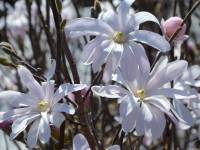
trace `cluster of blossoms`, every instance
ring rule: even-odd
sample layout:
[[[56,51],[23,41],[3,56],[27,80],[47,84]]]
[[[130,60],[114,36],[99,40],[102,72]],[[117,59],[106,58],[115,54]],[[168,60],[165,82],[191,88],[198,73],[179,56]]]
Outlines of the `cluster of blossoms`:
[[[166,126],[167,119],[172,121],[178,129],[187,129],[193,125],[197,107],[199,102],[199,92],[191,87],[200,87],[200,81],[196,80],[200,74],[200,68],[196,65],[189,67],[187,61],[181,60],[176,60],[170,63],[167,56],[161,56],[157,61],[155,65],[151,66],[145,50],[143,44],[145,44],[158,50],[158,53],[167,53],[171,48],[168,41],[175,31],[174,26],[180,26],[182,21],[176,17],[172,19],[173,24],[169,23],[172,20],[162,21],[161,25],[155,16],[147,12],[141,12],[135,13],[128,11],[135,0],[125,0],[120,2],[117,11],[109,10],[101,13],[97,19],[88,17],[75,19],[69,22],[65,28],[65,33],[68,38],[76,38],[82,36],[94,36],[94,38],[85,45],[81,57],[82,63],[86,65],[92,65],[93,72],[96,73],[103,68],[103,80],[106,85],[94,85],[91,89],[94,94],[111,99],[116,99],[119,104],[119,113],[121,126],[126,135],[132,133],[137,136],[144,136],[153,139],[157,139],[161,137]],[[6,91],[0,92],[0,99],[7,101],[11,104],[12,108],[10,111],[1,114],[0,121],[12,121],[12,129],[11,138],[14,139],[29,126],[30,127],[27,136],[27,143],[30,148],[36,147],[38,139],[43,143],[47,143],[51,136],[51,125],[59,128],[65,119],[65,114],[74,115],[76,110],[72,104],[66,100],[66,96],[70,95],[74,92],[82,90],[88,86],[84,84],[73,84],[65,83],[57,86],[54,80],[51,80],[54,76],[56,65],[55,61],[53,61],[46,77],[46,81],[40,84],[26,67],[19,65],[17,69],[22,84],[28,88],[29,92],[25,93],[14,91]],[[90,150],[89,144],[82,134],[77,134],[73,140],[73,150]],[[145,30],[140,30],[140,25],[148,21],[152,22],[160,27],[164,35]],[[176,38],[175,41],[182,41],[186,39],[185,33],[186,27],[184,24],[183,28]],[[120,150],[120,146],[114,145],[106,150]],[[191,107],[192,113],[187,109]],[[112,85],[110,81],[114,81]]]

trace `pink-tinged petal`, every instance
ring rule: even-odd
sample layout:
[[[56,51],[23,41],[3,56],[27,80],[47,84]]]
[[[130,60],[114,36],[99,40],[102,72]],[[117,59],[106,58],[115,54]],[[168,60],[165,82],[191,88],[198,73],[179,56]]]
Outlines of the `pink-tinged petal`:
[[[53,111],[58,112],[64,112],[68,114],[74,114],[75,113],[75,109],[72,104],[58,103],[57,102],[54,106]]]
[[[102,34],[109,35],[113,33],[113,30],[108,24],[101,20],[93,18],[88,18],[84,17],[86,18],[78,18],[73,20],[66,26],[65,30],[67,34],[71,32],[73,33],[74,32],[78,32],[80,33],[79,36],[83,35],[83,33],[86,35],[98,35]]]
[[[22,92],[12,91],[2,91],[4,92],[0,92],[0,100],[4,102],[9,104],[10,107],[26,106],[28,106],[26,105],[30,106],[34,105],[34,101],[27,95],[29,94],[20,93]]]
[[[150,31],[142,30],[138,30],[136,31],[135,31],[129,34],[129,41],[136,41],[141,42],[157,49],[161,51],[162,52],[166,52],[170,50],[170,45],[166,39],[160,35],[156,33]]]
[[[42,88],[39,83],[35,80],[32,74],[28,69],[23,66],[19,66],[18,69],[18,71],[21,81],[23,84],[24,85],[28,88],[30,93],[31,93],[31,96],[39,100],[43,99],[44,97],[44,93]]]
[[[33,148],[36,147],[37,143],[37,141],[39,133],[39,127],[40,119],[38,119],[35,121],[34,122],[31,126],[28,132],[27,139],[27,143],[29,147],[29,148]]]
[[[133,130],[136,126],[137,117],[139,117],[139,113],[138,113],[140,108],[141,107],[138,106],[134,107],[130,113],[126,115],[123,115],[123,113],[121,117],[121,113],[120,116],[121,118],[122,116],[122,128],[125,133],[127,133],[132,132]],[[122,105],[124,104],[120,104],[120,106]]]
[[[150,69],[150,64],[147,56],[145,50],[141,44],[138,44],[134,42],[131,43],[131,48],[134,53],[136,57],[135,58],[137,62],[138,63],[140,68],[139,68],[141,72],[141,75],[145,77],[142,79],[147,79],[148,75],[149,77]]]
[[[173,100],[173,105],[177,113],[183,120],[187,122],[188,125],[192,126],[194,124],[194,120],[189,110],[184,106],[183,102],[182,102],[178,100],[173,99],[175,100]]]
[[[118,145],[114,145],[112,146],[111,146],[105,150],[120,150],[120,146]]]
[[[56,67],[56,63],[55,59],[52,59],[51,61],[51,65],[48,71],[47,76],[47,80],[49,81],[53,76],[55,72]]]
[[[12,127],[12,132],[10,136],[12,140],[13,139],[20,133],[24,130],[25,130],[26,127],[32,122],[37,119],[40,115],[38,114],[31,114],[23,116],[22,116],[18,118],[13,122]]]
[[[135,14],[135,22],[136,20],[137,24],[141,24],[145,22],[150,21],[158,24],[159,26],[160,24],[157,18],[152,14],[148,12],[142,11]]]
[[[141,108],[138,112],[138,116],[136,122],[136,132],[138,136],[144,135],[145,133],[145,127],[144,116],[144,112],[143,114],[142,110]]]
[[[56,112],[52,112],[49,118],[51,123],[58,128],[59,128],[62,123],[65,119],[65,117],[62,113]]]
[[[94,56],[94,60],[92,66],[93,72],[96,73],[105,62],[112,50],[114,46],[115,45],[111,42],[109,41],[105,41],[102,43],[95,49],[97,49],[95,54]]]
[[[109,85],[107,86],[93,86],[92,89],[93,93],[99,96],[110,98],[120,98],[124,96],[129,92],[124,89],[118,86],[114,85]]]
[[[88,86],[84,84],[71,84],[68,83],[60,85],[58,89],[56,91],[54,95],[53,102],[53,104],[55,104],[62,99],[62,98],[70,93],[84,89],[84,88]]]
[[[173,62],[167,64],[167,66],[163,68],[154,74],[149,80],[147,84],[147,89],[149,90],[159,88],[165,84],[169,82],[178,78],[184,71],[187,67],[187,62],[183,60],[177,60]]]
[[[73,150],[91,150],[87,141],[85,137],[81,134],[77,134],[73,139]]]
[[[94,39],[88,42],[87,45],[84,46],[83,51],[81,55],[81,60],[83,63],[83,64],[87,65],[91,64],[94,60],[94,56],[96,52],[97,49],[95,48],[97,47],[106,39],[104,38],[99,36]]]
[[[48,116],[47,118],[47,113],[45,112],[46,113],[42,113],[42,116],[40,120],[40,123],[39,127],[40,125],[39,134],[39,138],[42,143],[47,143],[49,140],[51,136],[51,130],[49,125]]]

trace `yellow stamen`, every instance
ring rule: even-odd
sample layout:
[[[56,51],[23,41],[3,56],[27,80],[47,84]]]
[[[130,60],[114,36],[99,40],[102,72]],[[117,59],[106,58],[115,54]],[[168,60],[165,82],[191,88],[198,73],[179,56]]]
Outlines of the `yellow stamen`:
[[[47,109],[49,108],[49,105],[47,101],[43,100],[39,101],[41,102],[38,102],[37,106],[40,112],[44,112],[48,110]]]
[[[142,90],[137,90],[135,94],[136,97],[140,98],[140,101],[143,101],[145,97],[145,93],[144,89],[140,89]]]
[[[123,32],[115,32],[113,36],[114,43],[115,42],[120,44],[125,42],[126,40],[126,38]]]

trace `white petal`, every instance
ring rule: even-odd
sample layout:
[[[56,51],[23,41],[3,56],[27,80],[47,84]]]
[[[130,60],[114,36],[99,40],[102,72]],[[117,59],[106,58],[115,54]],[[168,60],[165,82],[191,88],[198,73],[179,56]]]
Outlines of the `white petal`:
[[[75,113],[75,109],[72,104],[57,103],[54,105],[53,111],[60,112],[64,112],[68,114],[74,114]]]
[[[139,72],[138,69],[139,69],[138,67],[138,63],[136,61],[136,57],[130,48],[131,47],[129,47],[125,45],[124,48],[124,52],[123,52],[120,65],[121,73],[124,79],[128,81],[133,81],[137,77]]]
[[[84,89],[84,88],[88,86],[84,84],[71,84],[68,83],[60,85],[58,89],[56,91],[54,95],[53,101],[53,105],[54,104],[61,100],[62,98],[70,93]]]
[[[36,146],[39,132],[39,127],[40,119],[39,119],[35,121],[34,122],[31,126],[27,136],[27,143],[30,148],[34,148]]]
[[[92,18],[88,18],[84,17],[86,18],[78,18],[73,20],[66,26],[65,30],[67,33],[72,31],[73,33],[73,31],[78,32],[80,32],[80,36],[82,31],[85,35],[87,33],[90,34],[96,35],[100,34],[104,34],[103,33],[107,35],[108,33],[108,35],[113,33],[113,29],[106,23],[100,20]]]
[[[170,63],[165,67],[160,70],[158,71],[160,72],[158,72],[152,76],[148,82],[147,86],[147,90],[148,88],[149,90],[159,88],[165,84],[169,82],[178,78],[184,71],[187,67],[187,62],[183,60],[177,60],[175,61]]]
[[[44,98],[44,95],[43,90],[39,83],[35,80],[32,74],[28,69],[23,66],[19,66],[18,69],[18,71],[21,81],[23,84],[24,85],[28,88],[30,93],[31,93],[31,96],[37,98],[39,100],[40,100]]]
[[[58,128],[59,128],[62,123],[65,119],[65,117],[62,113],[56,112],[52,112],[50,116],[50,121],[52,124]]]
[[[96,48],[97,50],[96,49],[96,54],[94,56],[94,60],[92,66],[93,72],[96,73],[107,59],[109,55],[113,48],[114,44],[112,42],[108,41],[105,41],[100,44],[102,45],[100,45]]]
[[[156,107],[151,107],[151,111],[153,115],[153,119],[151,123],[149,124],[150,126],[151,137],[154,139],[160,138],[161,137],[163,132],[165,128],[166,122],[165,118],[164,113],[160,111],[161,110],[154,108]]]
[[[56,62],[53,58],[51,61],[51,65],[48,71],[47,76],[47,80],[49,81],[53,76],[55,72],[56,66]]]
[[[150,31],[140,30],[136,30],[138,31],[133,32],[130,34],[129,35],[129,40],[132,40],[144,43],[149,45],[150,46],[151,46],[161,51],[162,52],[166,52],[170,50],[170,45],[166,40],[165,38],[158,34]]]
[[[137,62],[139,65],[142,77],[143,75],[145,80],[146,78],[147,80],[148,75],[149,77],[150,69],[150,64],[147,56],[145,50],[141,44],[138,44],[134,42],[132,42],[131,45],[133,51],[136,57],[134,58],[138,61]]]
[[[39,138],[42,143],[47,143],[49,140],[51,136],[51,132],[48,120],[47,115],[46,113],[42,113],[42,116],[40,120],[40,124],[39,127],[40,125],[39,134]]]
[[[111,146],[105,150],[120,150],[120,146],[118,145],[114,145],[112,146]]]
[[[53,98],[54,92],[54,88],[55,82],[54,81],[51,81],[47,82],[43,82],[42,85],[43,90],[45,94],[45,98],[43,98],[51,102]]]
[[[91,150],[87,141],[85,137],[81,134],[77,134],[73,139],[73,150]]]
[[[160,96],[162,97],[156,96],[151,96],[153,97],[149,97],[145,100],[147,100],[147,103],[149,103],[153,105],[159,109],[164,112],[166,111],[170,111],[171,105],[169,101],[169,100],[164,97]]]
[[[181,101],[177,100],[174,99],[173,102],[173,106],[174,106],[176,111],[181,118],[185,121],[186,121],[188,125],[192,126],[194,123],[193,117],[192,116],[188,109],[187,109]]]
[[[120,98],[126,95],[127,93],[128,92],[124,89],[118,86],[114,85],[109,85],[107,86],[94,86],[93,85],[92,90],[96,95],[109,98]]]
[[[20,92],[14,91],[2,91],[4,92],[0,92],[0,99],[1,101],[6,103],[9,104],[10,107],[14,107],[23,106],[29,105],[29,106],[34,104],[34,103],[28,95]]]
[[[138,113],[140,108],[141,107],[137,106],[131,109],[133,110],[127,115],[122,115],[122,128],[125,133],[132,132],[136,125],[136,121],[138,116],[139,118],[139,114]],[[121,113],[120,116],[121,118]]]
[[[86,65],[88,65],[92,63],[93,61],[94,56],[97,49],[95,48],[97,47],[101,44],[103,39],[101,39],[103,38],[99,36],[94,39],[88,42],[87,45],[84,46],[83,51],[81,55],[81,61]]]
[[[154,22],[158,24],[159,26],[160,24],[157,18],[152,14],[148,12],[142,11],[135,14],[135,19],[138,24],[141,24],[148,21]]]
[[[181,79],[184,81],[185,80],[195,79],[199,77],[200,75],[200,66],[198,65],[194,65],[190,67],[189,66],[188,70],[186,70],[182,76],[181,75]]]
[[[39,114],[31,114],[29,115],[28,115],[20,117],[13,122],[12,127],[12,132],[10,136],[12,140],[13,139],[18,135],[18,134],[24,130],[25,130],[26,127],[33,121],[39,117]]]
[[[103,81],[106,83],[111,80],[112,76],[112,75],[115,71],[119,65],[122,54],[122,51],[112,51],[107,60],[105,68],[104,67]]]
[[[119,25],[118,18],[117,14],[112,10],[107,10],[107,11],[100,13],[98,18],[106,22],[107,23],[116,31],[119,29]]]

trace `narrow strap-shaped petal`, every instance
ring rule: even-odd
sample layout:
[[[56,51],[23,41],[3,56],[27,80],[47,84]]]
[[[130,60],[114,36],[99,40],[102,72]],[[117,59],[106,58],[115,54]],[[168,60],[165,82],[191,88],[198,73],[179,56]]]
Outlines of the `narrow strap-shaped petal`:
[[[53,98],[53,104],[55,104],[59,101],[65,96],[72,92],[78,91],[83,89],[88,86],[84,84],[71,84],[68,83],[60,85],[58,89],[56,91]]]
[[[73,20],[66,26],[65,30],[67,33],[73,31],[82,33],[81,32],[83,31],[86,35],[86,33],[96,35],[101,34],[105,33],[104,34],[108,35],[113,33],[113,30],[108,24],[101,20],[93,18],[89,18],[85,17],[86,18],[78,18]]]
[[[50,81],[50,80],[53,76],[55,72],[56,66],[56,62],[53,58],[51,61],[51,65],[48,71],[47,76],[47,80]]]
[[[28,69],[23,66],[19,66],[18,69],[18,71],[21,81],[23,84],[24,85],[28,88],[30,93],[31,93],[31,96],[37,98],[39,100],[43,99],[44,97],[44,93],[42,88],[39,83],[35,80],[32,74]]]
[[[42,143],[47,143],[49,140],[51,136],[51,132],[48,119],[47,114],[45,111],[43,114],[42,112],[42,116],[40,120],[40,123],[39,127],[40,125],[39,134],[39,138]]]
[[[26,127],[33,121],[39,117],[39,114],[28,114],[30,115],[26,115],[18,118],[13,122],[12,127],[12,132],[10,136],[12,140],[13,139],[20,133],[24,130],[25,130]]]
[[[30,106],[34,105],[34,101],[27,95],[29,94],[20,93],[22,92],[12,91],[4,91],[0,92],[0,100],[3,102],[7,103],[9,106],[10,107],[26,106]]]
[[[34,122],[31,126],[28,132],[27,139],[27,143],[29,147],[30,148],[34,148],[37,144],[38,137],[39,133],[39,127],[40,119],[38,119],[35,121]]]
[[[42,87],[45,94],[44,99],[48,100],[50,103],[53,99],[54,93],[54,88],[55,82],[56,81],[52,80],[47,82],[42,82]]]
[[[96,95],[109,98],[120,98],[124,96],[129,92],[124,89],[118,86],[114,85],[109,85],[107,86],[94,86],[93,85],[92,90]]]
[[[142,45],[134,42],[131,43],[131,48],[134,53],[136,57],[134,58],[137,60],[137,64],[138,63],[140,68],[139,68],[141,72],[141,75],[144,76],[144,79],[147,79],[149,75],[150,71],[150,64],[147,56],[145,50]]]
[[[158,24],[159,26],[160,24],[157,18],[152,14],[148,12],[142,11],[135,14],[135,22],[136,20],[137,24],[141,24],[145,22],[150,21]]]
[[[162,52],[166,52],[170,50],[170,45],[166,39],[162,36],[156,33],[150,31],[142,30],[139,30],[135,31],[129,34],[129,38],[128,38],[131,42],[131,40],[141,42],[148,45],[153,47],[161,51]]]
[[[81,61],[86,65],[87,65],[91,64],[94,60],[94,56],[96,52],[97,49],[96,48],[107,38],[101,37],[103,36],[99,36],[94,39],[88,42],[87,45],[84,46],[83,51],[81,55]]]
[[[62,123],[65,119],[65,117],[62,113],[56,112],[52,112],[49,117],[50,122],[55,126],[58,128],[59,128]]]
[[[85,137],[81,134],[79,134],[75,135],[75,137],[73,139],[73,150],[91,150],[87,141]]]
[[[148,90],[152,90],[158,88],[159,88],[165,84],[169,82],[178,78],[184,71],[187,67],[187,62],[183,60],[177,60],[175,61],[170,63],[165,67],[160,70],[150,78],[147,84],[147,88]]]
[[[68,114],[74,114],[75,113],[75,109],[72,104],[58,103],[54,105],[53,111],[58,112],[64,112]]]
[[[118,145],[113,145],[108,148],[105,150],[120,150],[120,146]]]

